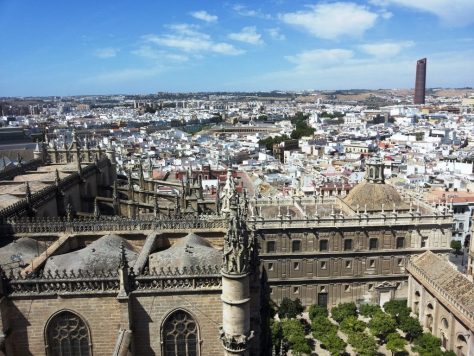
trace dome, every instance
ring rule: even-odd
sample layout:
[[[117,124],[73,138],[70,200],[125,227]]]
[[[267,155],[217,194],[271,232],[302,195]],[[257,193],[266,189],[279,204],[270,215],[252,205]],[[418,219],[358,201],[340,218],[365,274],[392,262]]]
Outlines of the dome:
[[[20,266],[24,266],[32,262],[31,261],[45,250],[45,244],[43,243],[27,237],[22,237],[0,248],[0,265],[4,266],[3,269],[9,269],[11,268],[15,269]]]
[[[399,211],[410,209],[402,199],[395,187],[391,185],[383,183],[374,183],[367,181],[363,181],[354,187],[343,200],[348,205],[355,211],[360,210],[358,211],[363,212],[366,206],[368,212],[382,211],[382,203],[385,211],[394,209]]]
[[[203,238],[193,233],[191,233],[180,239],[169,248],[165,250],[151,254],[149,257],[149,265],[150,269],[154,268],[158,270],[161,268],[168,269],[168,267],[182,269],[183,267],[200,266],[222,266],[222,252],[212,247],[212,245]]]
[[[114,234],[109,234],[102,237],[80,250],[50,257],[45,264],[44,270],[56,271],[55,270],[61,271],[65,270],[68,272],[72,270],[76,272],[80,269],[84,271],[96,272],[112,270],[117,270],[120,262],[120,247],[123,242],[126,255],[130,266],[132,267],[138,255],[133,249],[131,245],[123,238]]]

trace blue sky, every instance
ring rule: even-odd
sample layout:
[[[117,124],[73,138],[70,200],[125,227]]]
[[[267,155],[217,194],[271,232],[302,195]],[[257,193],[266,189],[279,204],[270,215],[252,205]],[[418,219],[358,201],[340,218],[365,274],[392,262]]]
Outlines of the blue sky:
[[[279,0],[255,1],[134,1],[120,0],[110,1],[0,0],[0,96],[105,94],[124,93],[154,93],[158,91],[217,91],[290,90],[369,88],[413,88],[416,59],[428,57],[427,82],[428,87],[455,87],[474,86],[474,0],[389,0],[313,1]]]

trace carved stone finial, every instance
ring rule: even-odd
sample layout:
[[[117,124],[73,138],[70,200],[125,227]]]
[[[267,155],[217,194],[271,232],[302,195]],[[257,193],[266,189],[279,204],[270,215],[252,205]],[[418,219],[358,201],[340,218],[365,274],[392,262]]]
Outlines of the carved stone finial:
[[[124,243],[122,242],[120,246],[120,255],[119,268],[122,269],[128,269],[129,265],[128,264],[128,260],[126,255]]]
[[[32,195],[30,187],[29,182],[26,182],[25,192],[26,194],[26,198],[28,205],[31,205],[32,199]]]
[[[159,206],[158,197],[155,193],[154,200],[154,217],[157,218],[159,214]]]
[[[56,169],[55,172],[55,185],[58,186],[59,186],[60,182],[60,177],[58,169]]]
[[[97,196],[94,200],[94,208],[93,215],[95,219],[96,217],[96,219],[100,217],[100,209],[98,203]]]

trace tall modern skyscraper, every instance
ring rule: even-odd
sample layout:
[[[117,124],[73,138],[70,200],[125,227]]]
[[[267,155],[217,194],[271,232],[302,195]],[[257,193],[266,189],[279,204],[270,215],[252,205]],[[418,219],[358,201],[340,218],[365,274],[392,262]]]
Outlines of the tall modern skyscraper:
[[[425,97],[426,75],[426,68],[427,60],[428,59],[424,58],[417,61],[416,72],[415,92],[414,95],[414,104],[424,104],[425,102]]]

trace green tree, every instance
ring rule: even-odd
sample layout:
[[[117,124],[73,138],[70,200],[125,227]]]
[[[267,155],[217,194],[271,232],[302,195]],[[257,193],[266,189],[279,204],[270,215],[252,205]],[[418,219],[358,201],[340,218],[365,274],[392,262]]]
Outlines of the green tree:
[[[385,312],[389,314],[396,319],[397,323],[398,324],[402,318],[407,317],[410,315],[411,309],[407,307],[407,301],[408,300],[405,299],[401,300],[391,300],[387,302],[384,304],[384,308]]]
[[[355,304],[356,303],[342,303],[331,309],[331,313],[332,317],[335,321],[339,323],[346,318],[350,316],[357,316],[357,308]]]
[[[331,333],[337,333],[337,326],[332,323],[327,317],[319,316],[318,316],[311,320],[311,326],[313,333],[314,338],[315,338],[321,341],[324,336]]]
[[[405,349],[406,341],[406,340],[401,337],[397,332],[393,332],[395,333],[388,334],[387,337],[387,341],[386,348],[392,352],[392,356],[395,353],[403,351]]]
[[[298,355],[311,354],[311,348],[308,343],[308,341],[305,337],[304,329],[302,324],[296,319],[286,319],[281,321],[282,332],[283,338],[288,341],[290,349],[293,351],[293,354]]]
[[[382,311],[381,310],[380,306],[376,304],[362,304],[359,308],[359,310],[360,314],[366,317],[374,317],[372,316],[376,314],[375,313]]]
[[[272,345],[275,346],[277,354],[279,353],[283,336],[282,324],[281,323],[274,320],[270,320],[270,327],[271,333]]]
[[[297,315],[301,314],[304,310],[304,309],[301,303],[300,299],[298,299],[292,300],[286,297],[282,299],[282,301],[278,310],[278,314],[280,318],[280,319],[287,318],[289,319],[296,318]]]
[[[420,356],[439,356],[443,354],[440,349],[441,343],[440,339],[429,333],[423,333],[422,335],[415,339],[414,344],[416,345],[412,349],[420,354]]]
[[[362,332],[366,330],[367,324],[364,322],[360,320],[355,316],[350,316],[346,318],[340,323],[340,327],[342,331],[348,334],[350,333],[357,332]]]
[[[268,118],[268,116],[264,114],[261,115],[260,114],[257,118],[257,121],[266,121]]]
[[[333,356],[338,356],[345,351],[346,346],[347,344],[339,337],[338,337],[336,333],[329,333],[323,338],[322,342],[326,348],[330,353]]]
[[[457,240],[452,240],[450,244],[450,247],[454,250],[456,255],[459,255],[462,248],[462,244],[461,241]]]
[[[314,304],[310,306],[308,311],[309,315],[309,319],[312,320],[315,318],[319,316],[327,317],[328,315],[328,311],[326,307],[315,304]]]
[[[400,319],[399,328],[404,332],[405,332],[407,337],[410,341],[416,338],[417,338],[423,333],[423,329],[418,319],[408,316],[407,316]]]
[[[372,333],[376,336],[385,341],[385,337],[396,330],[396,321],[391,315],[381,312],[375,314],[369,322],[369,327]]]
[[[357,353],[361,356],[373,356],[377,355],[378,346],[373,336],[367,334],[362,332],[358,332],[349,334],[348,339],[349,344],[351,344]]]

